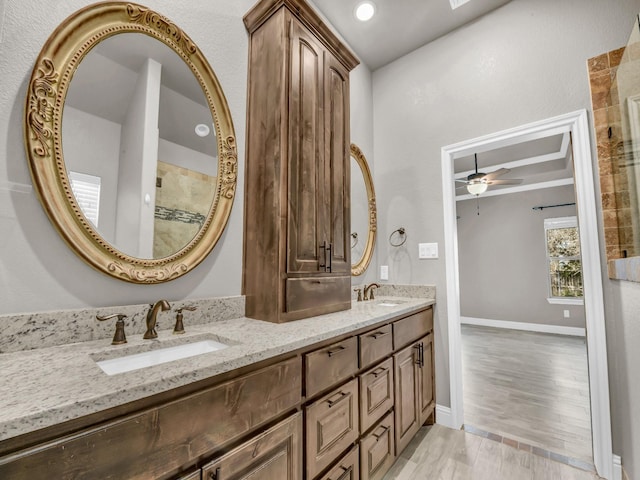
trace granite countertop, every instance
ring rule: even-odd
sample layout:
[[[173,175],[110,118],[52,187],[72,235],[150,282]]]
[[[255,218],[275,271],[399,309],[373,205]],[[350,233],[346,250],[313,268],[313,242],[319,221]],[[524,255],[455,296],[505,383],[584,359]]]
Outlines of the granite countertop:
[[[178,336],[172,335],[172,330],[160,331],[157,340],[143,340],[141,335],[128,336],[128,344],[112,347],[109,340],[98,340],[12,353],[0,354],[0,368],[2,379],[0,386],[0,441],[104,410],[205,379],[337,336],[424,308],[435,303],[434,299],[395,297],[382,297],[370,302],[353,302],[352,309],[282,324],[276,324],[242,317],[193,326],[186,325],[187,334]],[[94,361],[151,349],[158,345],[167,346],[205,339],[217,340],[230,346],[222,350],[129,372],[108,376]],[[381,305],[385,299],[396,306]]]

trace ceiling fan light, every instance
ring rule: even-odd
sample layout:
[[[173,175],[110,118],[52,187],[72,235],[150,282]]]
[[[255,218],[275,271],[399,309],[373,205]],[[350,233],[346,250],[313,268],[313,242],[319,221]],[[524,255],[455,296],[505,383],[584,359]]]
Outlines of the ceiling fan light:
[[[488,184],[483,182],[478,182],[474,183],[471,183],[467,184],[467,189],[469,193],[475,195],[479,195],[483,193],[487,190],[488,186]]]

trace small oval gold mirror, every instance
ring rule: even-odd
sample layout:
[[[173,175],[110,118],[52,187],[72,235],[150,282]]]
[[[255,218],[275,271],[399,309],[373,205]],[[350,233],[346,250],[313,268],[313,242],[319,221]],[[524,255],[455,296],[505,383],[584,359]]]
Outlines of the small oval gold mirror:
[[[371,261],[375,244],[377,228],[377,216],[375,195],[372,176],[366,159],[363,153],[355,144],[351,144],[350,151],[352,159],[351,166],[351,225],[352,275],[357,276],[364,273]]]
[[[30,80],[25,109],[25,145],[35,188],[50,219],[69,246],[94,268],[119,279],[135,283],[159,283],[177,278],[197,266],[212,250],[226,226],[234,199],[237,175],[237,153],[234,129],[228,105],[214,72],[197,46],[178,26],[158,13],[135,3],[105,2],[83,8],[66,19],[47,40],[37,60]]]

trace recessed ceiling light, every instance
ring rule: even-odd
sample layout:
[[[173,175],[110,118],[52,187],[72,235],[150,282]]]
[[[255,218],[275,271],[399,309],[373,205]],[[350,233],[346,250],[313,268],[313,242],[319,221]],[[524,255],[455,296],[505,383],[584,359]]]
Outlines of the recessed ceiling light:
[[[197,124],[195,128],[195,133],[200,137],[206,137],[210,132],[210,128],[205,124]]]
[[[370,20],[374,16],[375,12],[375,5],[370,1],[364,1],[357,6],[355,10],[355,15],[357,19],[364,22]]]

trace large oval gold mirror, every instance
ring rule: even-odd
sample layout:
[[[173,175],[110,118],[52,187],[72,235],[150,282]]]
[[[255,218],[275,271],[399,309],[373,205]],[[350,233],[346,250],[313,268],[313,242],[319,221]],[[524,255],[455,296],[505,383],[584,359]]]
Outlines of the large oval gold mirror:
[[[352,276],[358,276],[365,272],[371,261],[375,244],[377,228],[377,216],[375,194],[371,173],[366,159],[363,153],[354,143],[350,147],[351,159],[351,240]]]
[[[27,93],[25,116],[25,145],[35,188],[50,219],[69,246],[83,259],[100,271],[123,280],[136,283],[156,283],[175,279],[197,266],[212,250],[226,226],[234,199],[237,176],[237,154],[234,128],[226,100],[214,72],[197,46],[178,26],[158,13],[134,3],[106,2],[89,6],[73,14],[56,29],[45,44],[36,62]]]

